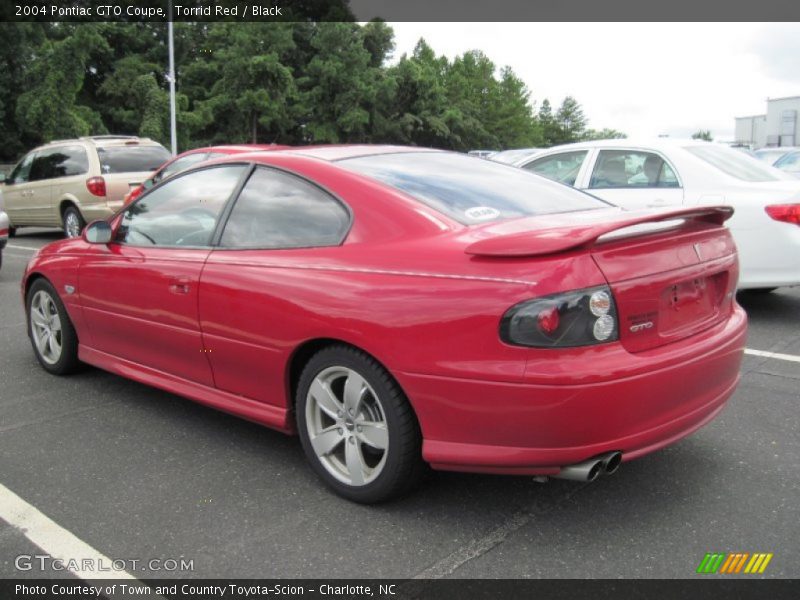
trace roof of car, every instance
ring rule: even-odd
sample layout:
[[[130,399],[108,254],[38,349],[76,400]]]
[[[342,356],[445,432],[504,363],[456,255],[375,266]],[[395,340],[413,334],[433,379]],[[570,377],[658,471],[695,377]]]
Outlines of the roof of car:
[[[407,146],[381,145],[357,144],[355,145],[327,145],[309,146],[289,147],[279,153],[296,154],[331,161],[357,157],[374,155],[419,152],[439,152],[442,151],[430,148]]]
[[[557,150],[588,149],[601,147],[612,148],[616,147],[623,148],[643,148],[664,149],[700,145],[718,145],[714,143],[696,139],[686,138],[626,138],[622,139],[617,139],[597,140],[560,145],[549,148],[543,152],[550,153]]]
[[[93,144],[97,146],[113,146],[136,145],[160,145],[159,143],[149,138],[145,138],[136,136],[118,135],[100,135],[96,136],[85,136],[71,139],[53,140],[41,145],[44,146],[84,142]]]
[[[179,156],[204,152],[213,152],[230,154],[237,153],[282,150],[291,148],[292,146],[271,144],[229,144],[227,145],[218,145],[196,148],[182,152]]]

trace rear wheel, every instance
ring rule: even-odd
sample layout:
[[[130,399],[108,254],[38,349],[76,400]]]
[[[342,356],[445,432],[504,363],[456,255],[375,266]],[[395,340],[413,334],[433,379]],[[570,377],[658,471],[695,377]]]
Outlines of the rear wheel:
[[[313,468],[326,484],[343,497],[360,503],[375,503],[395,498],[410,490],[419,480],[424,468],[421,458],[421,435],[413,411],[399,386],[382,366],[365,354],[347,346],[333,346],[320,351],[311,358],[301,374],[297,392],[296,411],[298,430],[305,453]]]
[[[64,210],[63,217],[63,227],[66,238],[75,238],[80,236],[82,231],[86,224],[79,210],[74,206],[69,206]]]
[[[767,288],[755,288],[747,290],[749,292],[753,294],[759,294],[759,295],[771,293],[777,289],[776,287],[771,287]]]
[[[77,335],[66,311],[53,286],[46,279],[38,279],[32,284],[27,296],[28,331],[36,358],[44,369],[52,374],[63,375],[75,372],[79,368]]]
[[[17,228],[15,227],[9,227],[8,232],[9,239],[10,238],[15,237]]]

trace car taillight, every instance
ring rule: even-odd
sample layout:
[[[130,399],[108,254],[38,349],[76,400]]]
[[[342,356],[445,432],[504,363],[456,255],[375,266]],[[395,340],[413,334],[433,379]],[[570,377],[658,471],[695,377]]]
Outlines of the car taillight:
[[[97,177],[93,177],[86,180],[86,186],[88,190],[91,194],[95,196],[102,197],[106,196],[106,184],[104,178],[99,176]]]
[[[774,205],[766,206],[765,209],[768,214],[772,219],[797,225],[800,225],[800,204],[786,204],[784,205]]]
[[[128,205],[141,195],[145,188],[141,185],[138,185],[130,191],[128,193],[124,198],[123,205]]]
[[[551,295],[519,303],[510,309],[503,317],[500,327],[500,337],[506,343],[524,346],[545,348],[585,346],[614,341],[618,339],[617,313],[611,290],[606,286]]]

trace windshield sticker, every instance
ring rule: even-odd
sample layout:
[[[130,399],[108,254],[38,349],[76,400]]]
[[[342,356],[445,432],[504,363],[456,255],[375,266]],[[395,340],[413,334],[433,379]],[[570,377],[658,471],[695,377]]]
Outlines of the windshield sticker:
[[[465,215],[470,219],[479,221],[490,220],[500,217],[501,213],[495,208],[483,206],[471,207],[465,211]]]

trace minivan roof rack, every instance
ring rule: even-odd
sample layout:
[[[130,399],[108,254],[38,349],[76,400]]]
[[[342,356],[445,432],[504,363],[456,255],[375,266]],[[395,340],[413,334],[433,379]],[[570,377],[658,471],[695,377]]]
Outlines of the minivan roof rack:
[[[95,140],[105,140],[128,139],[139,139],[138,136],[126,135],[98,135],[94,136],[89,136],[83,137],[80,139]]]

